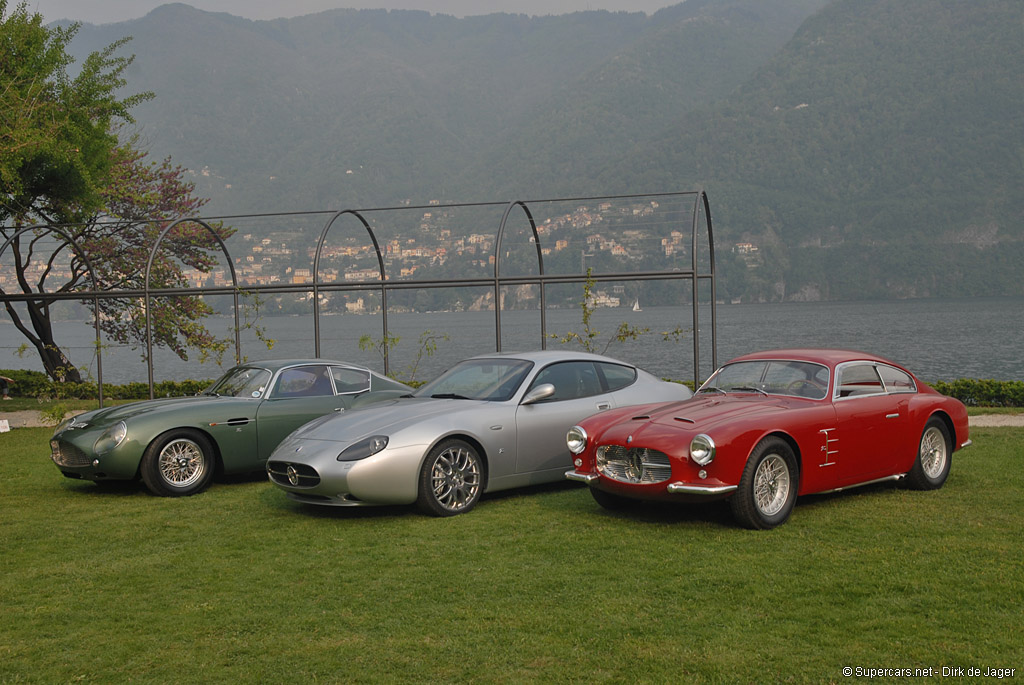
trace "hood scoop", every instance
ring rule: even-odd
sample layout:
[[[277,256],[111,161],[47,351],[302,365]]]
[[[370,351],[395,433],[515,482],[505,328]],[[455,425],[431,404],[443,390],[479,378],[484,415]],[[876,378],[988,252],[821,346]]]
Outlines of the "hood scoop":
[[[683,417],[674,417],[674,420],[677,421],[692,424],[696,422],[692,419],[691,419]]]
[[[637,421],[646,420],[650,420],[650,415],[638,415],[640,416],[635,416],[630,420]]]

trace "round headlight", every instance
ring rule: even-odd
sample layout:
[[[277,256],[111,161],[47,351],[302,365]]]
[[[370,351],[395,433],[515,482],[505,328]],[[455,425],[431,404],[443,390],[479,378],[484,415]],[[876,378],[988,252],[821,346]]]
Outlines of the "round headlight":
[[[566,438],[568,448],[572,454],[579,454],[583,452],[587,445],[587,441],[588,437],[586,431],[581,427],[577,425],[571,428],[567,433]]]
[[[711,437],[705,434],[699,434],[690,442],[690,456],[693,461],[702,466],[711,462],[715,456],[715,444]]]
[[[114,449],[122,443],[127,435],[127,428],[124,421],[120,421],[103,432],[94,444],[94,451],[98,454],[104,454]]]

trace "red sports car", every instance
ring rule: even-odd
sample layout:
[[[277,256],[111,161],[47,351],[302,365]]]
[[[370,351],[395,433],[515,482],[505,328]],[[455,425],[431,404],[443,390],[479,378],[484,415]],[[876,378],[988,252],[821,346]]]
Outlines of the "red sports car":
[[[596,502],[607,508],[619,508],[635,500],[696,501],[729,498],[736,521],[749,528],[768,529],[787,521],[798,495],[828,492],[882,481],[903,479],[910,487],[924,490],[941,488],[948,476],[953,451],[969,445],[967,410],[958,400],[939,394],[897,364],[876,356],[845,350],[796,349],[761,352],[738,357],[717,370],[690,400],[628,407],[593,415],[568,431],[567,440],[576,468],[566,473],[567,478],[588,484]]]

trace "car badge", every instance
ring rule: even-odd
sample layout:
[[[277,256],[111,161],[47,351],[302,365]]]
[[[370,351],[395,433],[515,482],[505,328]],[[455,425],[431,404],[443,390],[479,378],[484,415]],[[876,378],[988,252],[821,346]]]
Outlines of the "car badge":
[[[630,434],[627,438],[626,442],[627,444],[631,444],[633,440],[633,436],[631,435]]]
[[[303,446],[299,445],[301,446],[296,447],[294,451],[297,453],[303,450]]]
[[[287,473],[288,480],[291,485],[296,486],[299,484],[299,475],[296,469],[292,465],[288,465],[286,473]]]

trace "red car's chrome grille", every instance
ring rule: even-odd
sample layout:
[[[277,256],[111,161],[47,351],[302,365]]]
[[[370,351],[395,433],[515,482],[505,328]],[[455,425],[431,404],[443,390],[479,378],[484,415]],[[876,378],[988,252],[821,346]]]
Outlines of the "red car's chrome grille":
[[[267,471],[271,480],[282,485],[296,487],[314,487],[320,483],[320,477],[315,469],[307,465],[288,462],[270,461],[267,465]]]
[[[671,469],[669,457],[662,452],[645,448],[634,448],[615,445],[607,445],[598,447],[596,455],[597,469],[603,475],[613,480],[628,483],[658,483],[671,479]]]
[[[50,444],[51,446],[51,456],[53,460],[58,466],[73,467],[89,466],[93,459],[73,444],[57,440],[52,440]]]

